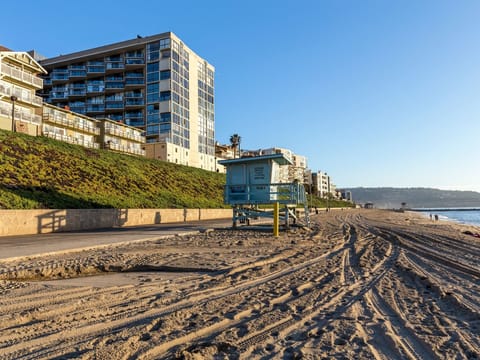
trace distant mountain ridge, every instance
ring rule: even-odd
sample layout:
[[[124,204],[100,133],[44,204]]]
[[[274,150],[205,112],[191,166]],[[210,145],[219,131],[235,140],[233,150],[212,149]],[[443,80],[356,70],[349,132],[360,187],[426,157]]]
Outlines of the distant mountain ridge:
[[[412,208],[429,208],[470,207],[480,207],[480,193],[472,191],[462,191],[442,190],[431,188],[396,188],[388,187],[370,188],[359,187],[346,189],[352,192],[352,196],[355,203],[360,204],[364,204],[370,201],[377,208],[400,208],[402,203],[405,202],[407,207]]]

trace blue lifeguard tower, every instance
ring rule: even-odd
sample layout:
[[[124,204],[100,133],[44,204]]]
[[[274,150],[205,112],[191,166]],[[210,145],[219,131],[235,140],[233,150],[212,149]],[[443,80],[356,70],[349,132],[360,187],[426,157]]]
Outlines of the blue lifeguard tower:
[[[249,225],[251,219],[256,219],[260,217],[273,218],[272,204],[277,203],[282,206],[279,219],[283,221],[288,229],[290,222],[296,223],[299,219],[296,208],[301,205],[304,209],[304,220],[306,226],[310,226],[307,200],[303,184],[297,182],[289,183],[281,182],[280,175],[280,166],[291,165],[292,161],[283,154],[266,155],[218,161],[226,167],[226,183],[224,193],[224,203],[233,206],[233,227],[237,227],[237,222]]]

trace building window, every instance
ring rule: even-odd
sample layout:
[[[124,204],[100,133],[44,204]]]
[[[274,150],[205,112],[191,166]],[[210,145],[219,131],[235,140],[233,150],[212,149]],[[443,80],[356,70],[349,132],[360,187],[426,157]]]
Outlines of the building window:
[[[170,39],[168,38],[166,39],[164,39],[160,40],[159,45],[160,43],[160,49],[163,49],[170,48]]]
[[[161,92],[160,93],[160,101],[167,101],[171,99],[171,92],[169,91],[163,91]]]
[[[171,78],[171,74],[170,70],[165,70],[160,72],[160,80],[164,80],[169,79]]]

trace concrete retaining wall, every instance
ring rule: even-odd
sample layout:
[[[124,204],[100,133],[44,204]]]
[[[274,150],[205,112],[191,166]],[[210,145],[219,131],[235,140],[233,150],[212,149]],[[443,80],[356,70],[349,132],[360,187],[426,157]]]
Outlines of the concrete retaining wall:
[[[37,234],[67,231],[74,231],[125,226],[144,225],[215,219],[232,218],[232,209],[72,209],[52,210],[0,210],[0,236]]]

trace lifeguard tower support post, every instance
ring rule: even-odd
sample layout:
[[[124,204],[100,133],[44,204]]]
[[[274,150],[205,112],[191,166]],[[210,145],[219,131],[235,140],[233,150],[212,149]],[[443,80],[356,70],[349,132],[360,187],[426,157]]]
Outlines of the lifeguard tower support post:
[[[273,218],[273,211],[270,207],[277,203],[283,207],[280,216],[280,220],[284,221],[287,229],[291,219],[294,224],[297,220],[296,208],[300,205],[304,206],[305,225],[309,226],[309,216],[307,200],[303,184],[297,182],[291,183],[280,183],[280,166],[292,164],[292,161],[283,154],[266,155],[218,161],[226,167],[226,184],[224,192],[224,203],[233,206],[233,227],[237,227],[237,221],[243,224],[250,224],[250,219],[255,219],[262,217]]]

